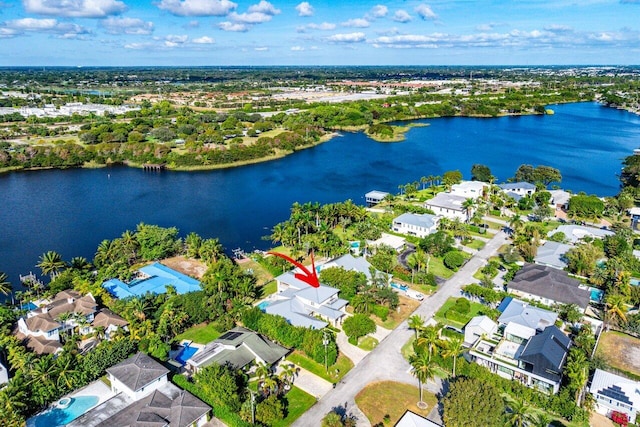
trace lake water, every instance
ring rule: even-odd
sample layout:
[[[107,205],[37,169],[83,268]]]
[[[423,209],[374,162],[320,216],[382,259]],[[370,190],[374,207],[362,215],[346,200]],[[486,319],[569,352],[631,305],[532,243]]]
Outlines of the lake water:
[[[487,164],[500,182],[510,178],[521,163],[552,165],[562,171],[564,188],[602,195],[616,195],[621,161],[640,145],[640,117],[593,103],[552,106],[556,115],[513,117],[490,119],[456,118],[421,120],[431,126],[413,128],[408,132],[406,141],[399,143],[378,143],[359,133],[347,133],[321,145],[275,161],[226,170],[199,172],[149,172],[123,167],[88,169],[31,171],[0,175],[0,270],[8,273],[13,284],[17,284],[19,274],[39,271],[36,267],[39,255],[48,250],[58,251],[67,260],[74,256],[92,258],[99,241],[118,237],[125,229],[134,229],[139,222],[178,227],[183,235],[194,231],[205,237],[218,237],[227,250],[239,247],[245,250],[267,249],[271,242],[262,239],[275,224],[288,218],[290,206],[294,201],[327,203],[349,199],[364,205],[364,193],[374,189],[397,193],[399,184],[415,181],[430,174],[441,175],[445,170],[459,169],[467,179],[473,163]]]

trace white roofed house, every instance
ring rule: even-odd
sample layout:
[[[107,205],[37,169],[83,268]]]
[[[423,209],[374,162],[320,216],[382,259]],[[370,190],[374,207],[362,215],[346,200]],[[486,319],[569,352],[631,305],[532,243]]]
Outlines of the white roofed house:
[[[381,202],[389,195],[389,193],[381,191],[374,190],[365,194],[365,201],[368,207],[370,207],[380,203]]]
[[[517,182],[515,183],[506,183],[498,185],[504,193],[512,197],[517,200],[522,197],[531,196],[536,190],[536,186],[528,182]]]
[[[425,202],[424,207],[431,210],[437,215],[445,217],[449,219],[453,219],[457,218],[464,221],[467,221],[467,210],[463,205],[468,198],[468,197],[441,192],[439,193],[433,198]]]
[[[458,184],[453,184],[449,193],[455,195],[460,196],[465,198],[471,198],[475,200],[479,198],[484,196],[485,192],[489,189],[489,184],[481,181],[463,181]]]
[[[420,237],[424,237],[437,231],[439,220],[438,216],[427,214],[421,214],[405,213],[393,219],[392,226],[392,230],[398,233]]]
[[[285,318],[294,326],[308,327],[314,329],[322,329],[330,323],[334,325],[340,324],[346,314],[345,308],[348,302],[338,297],[339,289],[320,284],[318,288],[312,287],[308,284],[296,278],[294,272],[286,272],[276,278],[278,292],[274,296],[275,300],[265,307],[265,313],[279,315]]]
[[[635,424],[638,411],[640,410],[640,382],[630,380],[624,377],[598,369],[596,369],[590,386],[589,391],[595,398],[597,412],[610,417],[614,411],[626,414],[630,422]]]
[[[569,201],[572,195],[568,192],[563,190],[550,190],[551,198],[550,202],[556,210],[568,210]]]
[[[471,319],[464,328],[464,343],[469,346],[473,345],[476,341],[482,337],[492,337],[497,332],[498,324],[485,315],[481,316],[477,316]]]

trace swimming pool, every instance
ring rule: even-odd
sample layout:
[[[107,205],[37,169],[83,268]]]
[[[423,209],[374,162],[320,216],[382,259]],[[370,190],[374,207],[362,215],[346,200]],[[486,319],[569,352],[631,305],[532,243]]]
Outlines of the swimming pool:
[[[604,293],[602,290],[595,288],[589,288],[590,290],[590,300],[596,302],[601,302]]]
[[[636,286],[640,285],[640,279],[636,278],[631,278],[630,281],[630,285],[632,286]]]
[[[391,282],[390,286],[393,288],[401,290],[406,292],[409,288],[409,287],[405,285],[401,285],[393,282]]]
[[[350,242],[350,247],[356,249],[354,248],[359,248],[360,246],[360,242],[358,241],[352,241],[354,242]]]
[[[189,359],[198,351],[198,347],[190,347],[189,344],[185,344],[175,358],[175,360],[182,364],[184,366]]]
[[[82,415],[95,406],[99,401],[98,396],[80,396],[71,398],[71,402],[69,406],[63,409],[58,407],[55,407],[40,414],[30,419],[27,424],[30,427],[53,427],[64,426]]]
[[[269,301],[262,301],[257,305],[260,310],[265,311],[266,307],[267,307],[271,304],[270,303]]]

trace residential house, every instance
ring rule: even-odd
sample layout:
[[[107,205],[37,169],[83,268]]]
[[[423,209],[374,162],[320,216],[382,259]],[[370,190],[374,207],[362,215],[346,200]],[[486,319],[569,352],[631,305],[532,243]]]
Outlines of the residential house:
[[[370,207],[378,204],[384,200],[389,194],[389,193],[381,191],[374,190],[365,194],[365,201],[367,206]]]
[[[630,215],[631,221],[631,226],[632,230],[637,231],[640,229],[638,225],[640,221],[640,207],[634,207],[628,210],[628,214]]]
[[[342,268],[348,271],[356,271],[365,275],[369,281],[372,279],[371,273],[372,267],[370,263],[363,257],[355,257],[349,253],[329,261],[317,267],[320,271],[324,269],[333,267]],[[376,270],[373,274],[379,274]]]
[[[467,220],[467,212],[466,208],[463,208],[463,204],[467,199],[467,197],[442,192],[439,193],[433,198],[425,202],[424,207],[431,210],[437,215],[445,217],[449,219],[459,219],[465,221]]]
[[[572,195],[572,194],[566,191],[562,190],[550,190],[551,198],[550,202],[553,207],[557,210],[561,210],[566,211],[569,205],[569,201]]]
[[[320,284],[318,288],[313,287],[295,277],[294,272],[286,272],[276,278],[278,292],[273,296],[274,300],[264,308],[266,313],[283,316],[294,326],[308,327],[314,329],[321,329],[329,324],[338,325],[346,314],[347,301],[338,297],[339,289]]]
[[[568,266],[565,254],[573,247],[570,245],[551,241],[547,241],[537,249],[537,254],[534,259],[534,263],[547,266],[557,269],[562,270]]]
[[[124,319],[110,310],[105,308],[103,308],[95,315],[94,319],[91,324],[91,325],[94,330],[98,328],[104,328],[104,333],[105,339],[109,340],[116,331],[120,328],[127,330],[128,328],[128,322]]]
[[[253,363],[265,364],[271,366],[279,362],[291,351],[271,341],[262,335],[242,327],[235,327],[197,351],[186,363],[186,369],[191,372],[195,372],[214,363],[222,365],[229,364],[237,369],[241,369]]]
[[[382,233],[380,238],[374,241],[367,240],[367,245],[370,247],[377,247],[383,245],[391,247],[397,252],[401,252],[405,248],[406,240],[402,237],[386,233]]]
[[[631,380],[626,378],[600,369],[596,369],[589,389],[595,400],[597,412],[610,417],[614,411],[626,414],[631,423],[635,423],[638,411],[640,410],[640,382]]]
[[[391,227],[393,231],[403,234],[420,237],[421,238],[433,233],[437,231],[439,220],[438,216],[427,214],[423,214],[405,213],[393,219]]]
[[[498,187],[506,194],[514,199],[518,200],[523,197],[530,196],[536,191],[536,186],[528,182],[518,182],[514,183],[507,183],[499,184]]]
[[[551,236],[559,232],[562,232],[571,244],[575,244],[587,237],[594,239],[598,238],[601,239],[607,236],[611,236],[615,234],[613,231],[599,228],[570,224],[566,224],[560,226],[556,229],[549,232],[547,236]]]
[[[408,409],[393,427],[442,427],[441,425],[436,423],[413,412]]]
[[[201,427],[207,423],[211,407],[190,393],[177,387],[167,380],[169,370],[149,356],[143,353],[138,353],[128,359],[106,370],[115,396],[92,409],[70,423],[67,427],[95,427],[128,426],[143,427],[152,426],[175,427]]]
[[[508,325],[512,323],[521,325],[538,331],[542,331],[547,327],[555,324],[558,317],[557,313],[530,305],[529,303],[516,299],[508,297],[508,302],[501,311],[501,315],[498,319],[498,324],[502,326]]]
[[[467,346],[471,346],[479,339],[484,336],[491,337],[497,332],[498,324],[485,315],[481,316],[476,316],[471,319],[464,328],[464,342]]]
[[[466,198],[464,199],[471,198],[475,200],[479,198],[484,196],[485,192],[489,187],[489,184],[484,182],[478,181],[463,181],[458,184],[453,184],[449,193],[458,196]]]
[[[541,333],[536,333],[535,329],[515,323],[510,323],[499,329],[498,333],[492,336],[478,338],[469,351],[469,357],[475,362],[504,378],[519,381],[526,386],[540,390],[547,393],[554,394],[558,392],[562,378],[562,370],[567,358],[571,341],[563,332],[554,325],[546,327]]]
[[[590,300],[590,293],[587,287],[582,285],[579,281],[568,276],[566,272],[549,267],[536,264],[526,264],[523,268],[517,272],[513,280],[507,284],[507,291],[522,298],[538,301],[548,306],[556,304],[576,304],[583,312],[587,307]]]
[[[49,302],[29,312],[18,320],[16,329],[14,333],[18,339],[22,340],[28,348],[39,354],[47,353],[52,355],[59,352],[63,349],[60,340],[60,333],[73,330],[79,327],[79,334],[85,334],[92,332],[91,323],[97,310],[97,304],[94,297],[90,294],[84,296],[73,290],[66,290],[60,292]]]
[[[132,280],[126,283],[116,278],[105,281],[102,285],[110,294],[117,298],[124,298],[136,296],[142,296],[147,293],[158,294],[166,293],[167,286],[172,286],[178,294],[183,294],[201,290],[199,281],[184,274],[174,270],[158,262],[142,267],[137,270]]]

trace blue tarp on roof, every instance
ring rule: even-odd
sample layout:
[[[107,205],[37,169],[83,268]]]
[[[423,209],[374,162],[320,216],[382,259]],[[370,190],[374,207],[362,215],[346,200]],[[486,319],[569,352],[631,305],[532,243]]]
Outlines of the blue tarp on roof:
[[[111,279],[103,283],[103,287],[110,293],[118,298],[125,298],[133,296],[141,296],[148,292],[156,294],[161,294],[166,292],[166,286],[173,286],[178,294],[183,294],[199,290],[201,289],[199,281],[156,262],[139,269],[139,271],[149,276],[145,279],[134,280],[129,285],[118,279]]]
[[[513,299],[513,297],[505,297],[497,308],[497,310],[502,313],[503,313],[506,308],[511,302]]]

